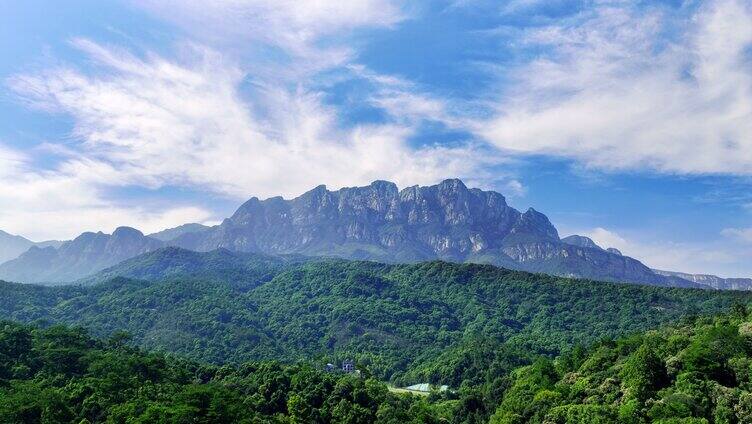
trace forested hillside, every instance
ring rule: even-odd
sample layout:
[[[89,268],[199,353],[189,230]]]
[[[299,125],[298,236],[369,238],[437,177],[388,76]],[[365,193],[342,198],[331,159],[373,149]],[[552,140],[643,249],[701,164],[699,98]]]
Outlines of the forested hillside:
[[[611,284],[511,271],[491,266],[434,262],[411,265],[387,265],[369,262],[329,260],[299,263],[253,262],[255,269],[239,279],[234,268],[223,277],[218,262],[209,261],[203,264],[213,270],[211,279],[202,273],[175,274],[153,281],[116,278],[91,287],[44,287],[5,283],[0,284],[0,317],[26,322],[79,324],[101,338],[121,330],[129,332],[137,345],[152,350],[178,353],[193,359],[216,363],[237,363],[250,360],[311,361],[325,362],[353,356],[362,368],[381,379],[404,385],[427,381],[458,387],[463,381],[481,385],[541,354],[554,355],[575,345],[652,328],[692,314],[717,313],[737,301],[748,302],[750,294]]]
[[[126,346],[127,337],[117,334],[105,341],[93,340],[82,330],[54,326],[44,330],[0,321],[0,423],[14,424],[25,423],[189,423],[307,423],[349,423],[418,424],[440,422],[436,408],[431,409],[424,398],[391,394],[385,385],[373,379],[363,379],[344,374],[322,372],[305,365],[285,366],[272,362],[216,367],[145,352]]]
[[[616,340],[603,341],[586,350],[579,350],[554,360],[540,359],[532,365],[517,370],[499,408],[490,420],[491,424],[512,423],[544,423],[551,424],[590,423],[617,424],[668,423],[705,424],[709,423],[742,424],[752,422],[752,322],[746,308],[739,306],[731,315],[690,320],[681,325],[648,332]]]
[[[553,360],[543,357],[480,385],[463,384],[459,389],[426,397],[392,393],[384,384],[364,373],[362,377],[336,372],[326,372],[306,364],[284,365],[277,362],[251,362],[238,365],[215,366],[130,348],[128,336],[120,332],[103,341],[90,338],[83,330],[58,326],[43,329],[7,322],[0,323],[0,423],[243,423],[274,423],[395,424],[402,423],[505,424],[510,423],[581,424],[742,424],[752,422],[752,320],[744,305],[736,305],[731,314],[714,317],[689,317],[679,324],[621,338],[602,340],[590,346],[573,349]]]

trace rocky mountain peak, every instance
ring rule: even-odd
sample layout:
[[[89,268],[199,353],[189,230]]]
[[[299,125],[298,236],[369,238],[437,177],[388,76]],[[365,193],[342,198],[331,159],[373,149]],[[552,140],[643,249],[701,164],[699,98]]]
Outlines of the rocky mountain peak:
[[[112,238],[123,239],[137,239],[145,236],[141,231],[134,228],[125,226],[122,226],[117,228],[112,234]]]
[[[446,179],[439,183],[437,187],[440,192],[445,193],[461,193],[469,191],[465,184],[459,179]]]
[[[396,184],[392,182],[381,180],[375,180],[368,186],[378,193],[383,193],[384,195],[391,196],[398,194],[398,188]]]
[[[599,249],[603,249],[595,243],[591,238],[585,236],[577,235],[572,235],[561,239],[561,241],[567,244],[580,247],[592,248]]]
[[[515,224],[511,231],[514,234],[525,234],[531,236],[539,236],[547,240],[559,241],[558,231],[556,229],[547,217],[543,214],[530,207],[525,213],[523,213]]]

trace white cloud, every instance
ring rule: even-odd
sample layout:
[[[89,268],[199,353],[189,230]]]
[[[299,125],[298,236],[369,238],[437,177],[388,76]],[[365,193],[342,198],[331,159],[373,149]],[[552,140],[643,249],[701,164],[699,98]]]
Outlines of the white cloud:
[[[34,237],[71,237],[85,221],[87,229],[109,229],[114,224],[138,223],[138,227],[150,232],[154,225],[168,226],[217,218],[201,208],[181,205],[151,213],[147,207],[120,208],[112,198],[113,188],[134,186],[154,189],[184,187],[243,200],[250,196],[293,196],[324,182],[332,188],[368,183],[376,179],[390,179],[401,185],[431,183],[453,175],[475,181],[488,178],[486,164],[498,163],[480,145],[466,144],[458,147],[426,146],[417,148],[407,143],[422,119],[446,119],[445,102],[419,92],[413,84],[395,77],[379,75],[353,63],[352,32],[364,28],[389,28],[407,17],[402,0],[314,1],[222,0],[213,2],[133,0],[134,4],[182,28],[190,41],[177,45],[175,59],[148,52],[142,55],[87,39],[74,39],[71,44],[88,56],[93,69],[87,73],[71,65],[13,76],[7,82],[25,103],[42,111],[68,115],[74,119],[73,137],[64,146],[51,139],[37,151],[55,156],[59,162],[44,172],[29,167],[22,173],[0,179],[4,192],[30,197],[24,204],[44,226],[27,225],[20,208],[0,212],[0,227]],[[392,116],[386,124],[343,125],[338,107],[327,104],[316,81],[321,71],[343,70],[346,78],[367,78],[375,91],[367,100]]]
[[[172,184],[201,187],[207,190],[242,198],[252,195],[297,194],[319,182],[340,186],[368,182],[377,178],[389,178],[406,183],[432,182],[446,175],[467,175],[477,165],[473,147],[453,148],[431,147],[413,150],[404,140],[413,133],[412,127],[400,124],[364,125],[342,130],[337,123],[337,110],[324,104],[319,93],[300,87],[292,91],[273,86],[261,87],[249,104],[240,98],[238,87],[243,75],[240,69],[229,65],[213,51],[199,50],[194,63],[176,64],[155,56],[143,60],[80,40],[78,45],[93,54],[91,58],[110,68],[105,76],[88,76],[70,69],[59,69],[40,75],[19,76],[11,82],[14,89],[34,103],[72,115],[76,121],[75,133],[83,142],[81,157],[87,159],[67,162],[63,167],[78,175],[96,175],[97,181],[115,185],[135,184],[156,187]],[[267,111],[261,117],[252,112],[257,108]]]
[[[618,249],[625,255],[639,260],[651,268],[692,273],[707,273],[719,275],[723,277],[740,277],[749,276],[752,272],[752,268],[738,258],[750,255],[752,251],[735,244],[721,243],[710,240],[702,243],[697,242],[687,243],[674,242],[669,240],[663,241],[650,240],[640,237],[626,237],[618,232],[600,227],[574,232],[589,237],[603,248],[614,247]]]
[[[752,228],[726,228],[721,231],[721,235],[747,243],[752,243]]]
[[[398,76],[380,74],[358,64],[346,67],[355,77],[367,81],[373,86],[372,91],[364,100],[388,114],[391,118],[403,123],[416,123],[425,120],[429,121],[440,122],[448,127],[463,129],[468,129],[468,120],[454,113],[452,109],[451,101],[435,96],[423,90],[414,83]]]
[[[563,24],[528,32],[527,43],[545,48],[548,52],[512,73],[514,86],[498,104],[497,118],[477,124],[476,131],[496,146],[515,153],[555,155],[574,159],[588,166],[606,170],[649,169],[669,173],[707,173],[752,174],[752,65],[749,58],[752,45],[752,5],[749,1],[719,0],[706,3],[690,20],[661,13],[657,8],[637,10],[627,3],[605,3],[579,20],[576,25]],[[680,34],[670,34],[675,27],[682,30]]]
[[[111,231],[120,225],[129,225],[147,232],[155,231],[176,223],[205,221],[211,217],[211,213],[201,208],[186,206],[154,206],[134,205],[124,206],[108,200],[102,191],[99,178],[114,171],[100,164],[82,161],[66,163],[62,168],[54,171],[35,171],[31,165],[31,158],[19,152],[10,150],[0,145],[0,205],[0,228],[38,240],[54,238],[71,238],[84,231],[93,230]]]
[[[282,70],[295,72],[312,69],[323,69],[347,62],[354,54],[353,49],[343,42],[342,34],[355,29],[374,27],[391,27],[406,18],[405,11],[401,0],[352,0],[348,1],[332,0],[301,1],[291,0],[215,0],[210,2],[194,0],[133,0],[134,4],[147,10],[160,18],[178,25],[193,36],[209,43],[236,46],[245,51],[264,46],[275,46],[294,58],[294,66]]]
[[[9,81],[11,87],[30,104],[47,111],[71,115],[75,122],[74,135],[79,144],[68,145],[63,160],[47,175],[31,172],[6,179],[4,190],[31,197],[27,210],[39,210],[39,222],[54,221],[53,215],[44,215],[48,207],[62,215],[67,210],[78,218],[58,219],[59,231],[69,227],[77,219],[92,227],[110,226],[110,222],[142,222],[140,229],[152,222],[179,224],[175,210],[148,217],[145,211],[112,209],[105,193],[111,187],[139,186],[153,188],[178,186],[189,187],[241,199],[251,196],[296,195],[322,182],[334,188],[368,183],[376,179],[390,179],[401,185],[432,183],[448,176],[485,177],[483,164],[494,162],[478,146],[413,148],[405,141],[415,130],[409,121],[341,128],[336,109],[323,103],[322,94],[299,85],[292,89],[270,83],[256,88],[252,99],[242,98],[239,88],[245,72],[214,50],[192,46],[193,56],[179,63],[150,53],[144,58],[83,39],[73,41],[101,69],[99,74],[87,74],[72,68],[58,68],[35,74],[18,75]],[[20,224],[7,210],[0,226],[33,236],[33,229]],[[203,211],[191,208],[184,218],[191,221],[209,219]]]
[[[511,179],[505,183],[503,187],[504,187],[505,193],[509,193],[507,195],[520,197],[526,195],[527,189],[519,180],[515,179]]]

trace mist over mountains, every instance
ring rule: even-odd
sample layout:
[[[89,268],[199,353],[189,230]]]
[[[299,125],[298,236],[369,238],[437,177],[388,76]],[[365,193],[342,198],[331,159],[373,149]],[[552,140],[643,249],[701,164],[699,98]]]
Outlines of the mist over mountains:
[[[17,258],[4,263],[0,265],[0,274],[5,279],[15,281],[33,283],[50,283],[71,282],[133,257],[159,248],[164,246],[163,242],[143,235],[140,231],[127,227],[120,227],[111,234],[87,232],[70,241],[63,242],[57,249],[51,246],[43,247],[33,246]]]
[[[42,247],[51,247],[58,248],[63,242],[54,240],[41,242],[34,242],[21,236],[10,234],[4,231],[0,230],[0,264],[4,262],[15,258],[33,246]]]
[[[574,235],[561,239],[557,230],[545,215],[532,208],[522,212],[508,205],[504,196],[496,192],[468,188],[460,179],[450,179],[431,186],[414,186],[399,190],[394,183],[378,180],[365,187],[345,188],[335,191],[319,186],[291,200],[275,197],[264,200],[253,197],[238,208],[236,212],[217,226],[209,227],[198,224],[188,224],[146,236],[136,229],[121,227],[112,234],[86,233],[55,248],[32,247],[17,258],[0,265],[0,278],[11,281],[46,283],[73,282],[138,255],[167,246],[174,246],[198,252],[225,249],[232,252],[333,257],[394,263],[410,263],[437,259],[454,262],[486,263],[512,269],[599,280],[669,286],[722,288],[707,284],[707,280],[685,278],[678,274],[660,273],[612,248],[603,249],[587,237]],[[740,282],[734,288],[749,288]]]

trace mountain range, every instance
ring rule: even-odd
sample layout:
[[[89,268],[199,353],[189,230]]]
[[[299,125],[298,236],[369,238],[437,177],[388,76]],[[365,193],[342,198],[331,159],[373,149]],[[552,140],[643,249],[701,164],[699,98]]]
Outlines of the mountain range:
[[[653,269],[655,273],[669,277],[678,278],[711,287],[712,288],[720,290],[750,290],[752,287],[752,278],[723,278],[715,275],[703,274],[694,274],[661,270]]]
[[[100,233],[85,233],[55,249],[33,246],[19,257],[0,265],[0,278],[11,281],[55,283],[76,281],[130,258],[166,246],[174,246],[203,253],[221,248],[233,252],[334,257],[395,263],[410,263],[437,259],[454,262],[486,263],[511,269],[598,280],[668,286],[718,288],[701,279],[684,278],[680,274],[658,272],[613,248],[603,249],[587,237],[577,235],[561,238],[557,230],[545,215],[532,208],[522,212],[508,205],[504,196],[496,192],[467,187],[459,179],[450,179],[433,186],[414,186],[399,190],[395,184],[387,181],[376,181],[366,187],[354,187],[331,191],[321,185],[291,200],[275,197],[263,200],[253,197],[238,208],[234,214],[218,225],[209,227],[198,224],[188,224],[146,236],[133,228],[121,227],[111,235]],[[750,287],[740,283],[735,288]]]
[[[143,235],[140,231],[127,227],[120,227],[110,234],[87,232],[80,235],[73,240],[64,242],[57,248],[51,246],[43,247],[33,246],[17,258],[4,263],[0,265],[0,274],[4,279],[30,283],[50,283],[71,282],[133,257],[156,249],[164,246],[163,242]]]
[[[15,258],[33,246],[42,247],[59,247],[63,242],[53,240],[42,242],[34,242],[21,236],[10,234],[1,230],[0,231],[0,263],[2,263]]]

